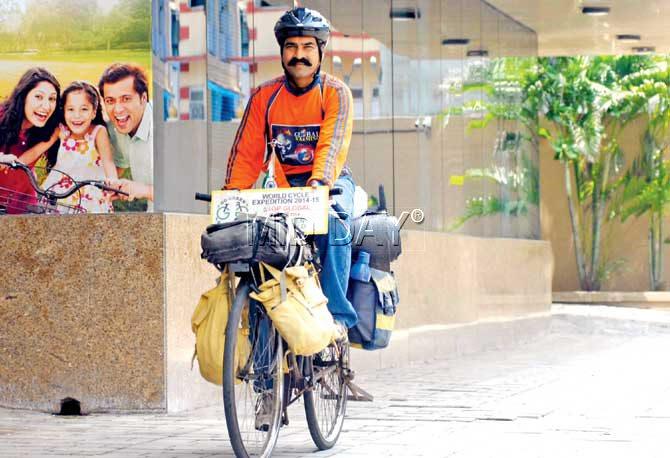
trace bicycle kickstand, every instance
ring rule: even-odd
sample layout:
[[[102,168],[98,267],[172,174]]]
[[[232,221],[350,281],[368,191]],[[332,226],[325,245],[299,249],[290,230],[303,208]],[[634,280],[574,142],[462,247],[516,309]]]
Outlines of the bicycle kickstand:
[[[360,402],[372,402],[374,399],[373,395],[369,393],[354,383],[353,384],[354,374],[353,370],[349,370],[345,377],[345,383],[349,389],[350,393],[347,396],[347,400],[351,401]]]

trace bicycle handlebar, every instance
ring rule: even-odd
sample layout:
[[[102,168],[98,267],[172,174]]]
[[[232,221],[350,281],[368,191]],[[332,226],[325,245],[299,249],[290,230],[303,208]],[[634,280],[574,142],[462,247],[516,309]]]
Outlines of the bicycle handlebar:
[[[210,202],[212,198],[211,195],[212,194],[196,192],[195,195],[195,200]],[[341,188],[331,188],[329,191],[329,196],[341,195],[343,193],[343,189]]]
[[[211,195],[206,193],[202,193],[196,192],[195,195],[195,199],[198,200],[202,201],[211,202]]]
[[[333,201],[330,205],[333,210],[341,217],[347,214],[341,205],[337,202]],[[205,193],[195,192],[195,200],[203,201],[207,202],[211,202],[212,199],[211,194]],[[343,192],[343,188],[331,188],[329,191],[329,196],[341,195]]]
[[[21,170],[28,176],[30,184],[38,195],[51,199],[61,199],[66,198],[72,195],[82,188],[89,185],[94,186],[102,190],[112,192],[121,195],[128,196],[129,194],[106,185],[102,180],[89,180],[77,181],[73,180],[74,185],[66,191],[59,193],[42,189],[37,182],[35,175],[28,166],[18,161],[12,160],[14,161],[8,162],[0,161],[0,164],[5,165],[14,170]]]

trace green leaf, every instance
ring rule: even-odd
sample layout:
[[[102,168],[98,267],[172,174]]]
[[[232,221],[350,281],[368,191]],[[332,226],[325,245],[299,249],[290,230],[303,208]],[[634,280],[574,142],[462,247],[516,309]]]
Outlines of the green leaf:
[[[481,119],[477,119],[473,120],[468,123],[468,132],[474,129],[479,129],[486,128],[494,118],[494,116],[492,113],[488,113]]]
[[[550,133],[546,128],[542,127],[538,129],[538,134],[539,136],[548,140],[551,140],[552,137]]]

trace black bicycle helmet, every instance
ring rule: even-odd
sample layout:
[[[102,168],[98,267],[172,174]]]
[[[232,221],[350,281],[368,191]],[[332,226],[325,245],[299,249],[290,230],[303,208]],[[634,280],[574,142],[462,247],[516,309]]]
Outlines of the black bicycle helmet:
[[[321,48],[325,47],[330,36],[330,26],[328,22],[318,11],[302,7],[298,7],[288,11],[281,16],[275,25],[274,32],[278,43],[282,48],[286,38],[298,36],[308,36],[315,37]]]

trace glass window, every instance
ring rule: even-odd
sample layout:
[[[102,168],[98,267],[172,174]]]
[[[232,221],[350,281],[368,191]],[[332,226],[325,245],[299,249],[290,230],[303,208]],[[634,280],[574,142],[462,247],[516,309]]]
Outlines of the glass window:
[[[178,13],[174,11],[171,11],[171,56],[179,56],[180,27],[179,18]]]
[[[210,13],[211,11],[215,11],[216,0],[207,0],[207,12],[206,16],[207,38],[207,45],[208,53],[214,56],[218,55],[217,54],[217,42],[216,38],[217,34],[216,27],[216,15]]]
[[[210,120],[216,122],[231,121],[235,116],[235,111],[238,103],[239,95],[236,93],[219,85],[212,81],[208,81],[208,88],[210,92],[210,107],[211,111]]]
[[[218,19],[219,31],[219,57],[224,60],[229,59],[234,56],[233,51],[235,39],[231,25],[231,18],[230,9],[228,4],[228,0],[220,0],[219,7],[219,15]]]
[[[154,55],[164,58],[161,52],[161,46],[164,35],[164,22],[162,19],[164,12],[165,0],[158,0],[152,3],[152,22],[155,26],[151,28],[152,34],[152,51]]]
[[[202,88],[198,88],[190,87],[190,101],[189,105],[190,113],[190,120],[205,120],[204,92]]]
[[[244,12],[240,12],[240,27],[241,47],[241,51],[240,55],[243,57],[249,56],[249,48],[250,40],[249,27],[247,21],[246,15]]]

